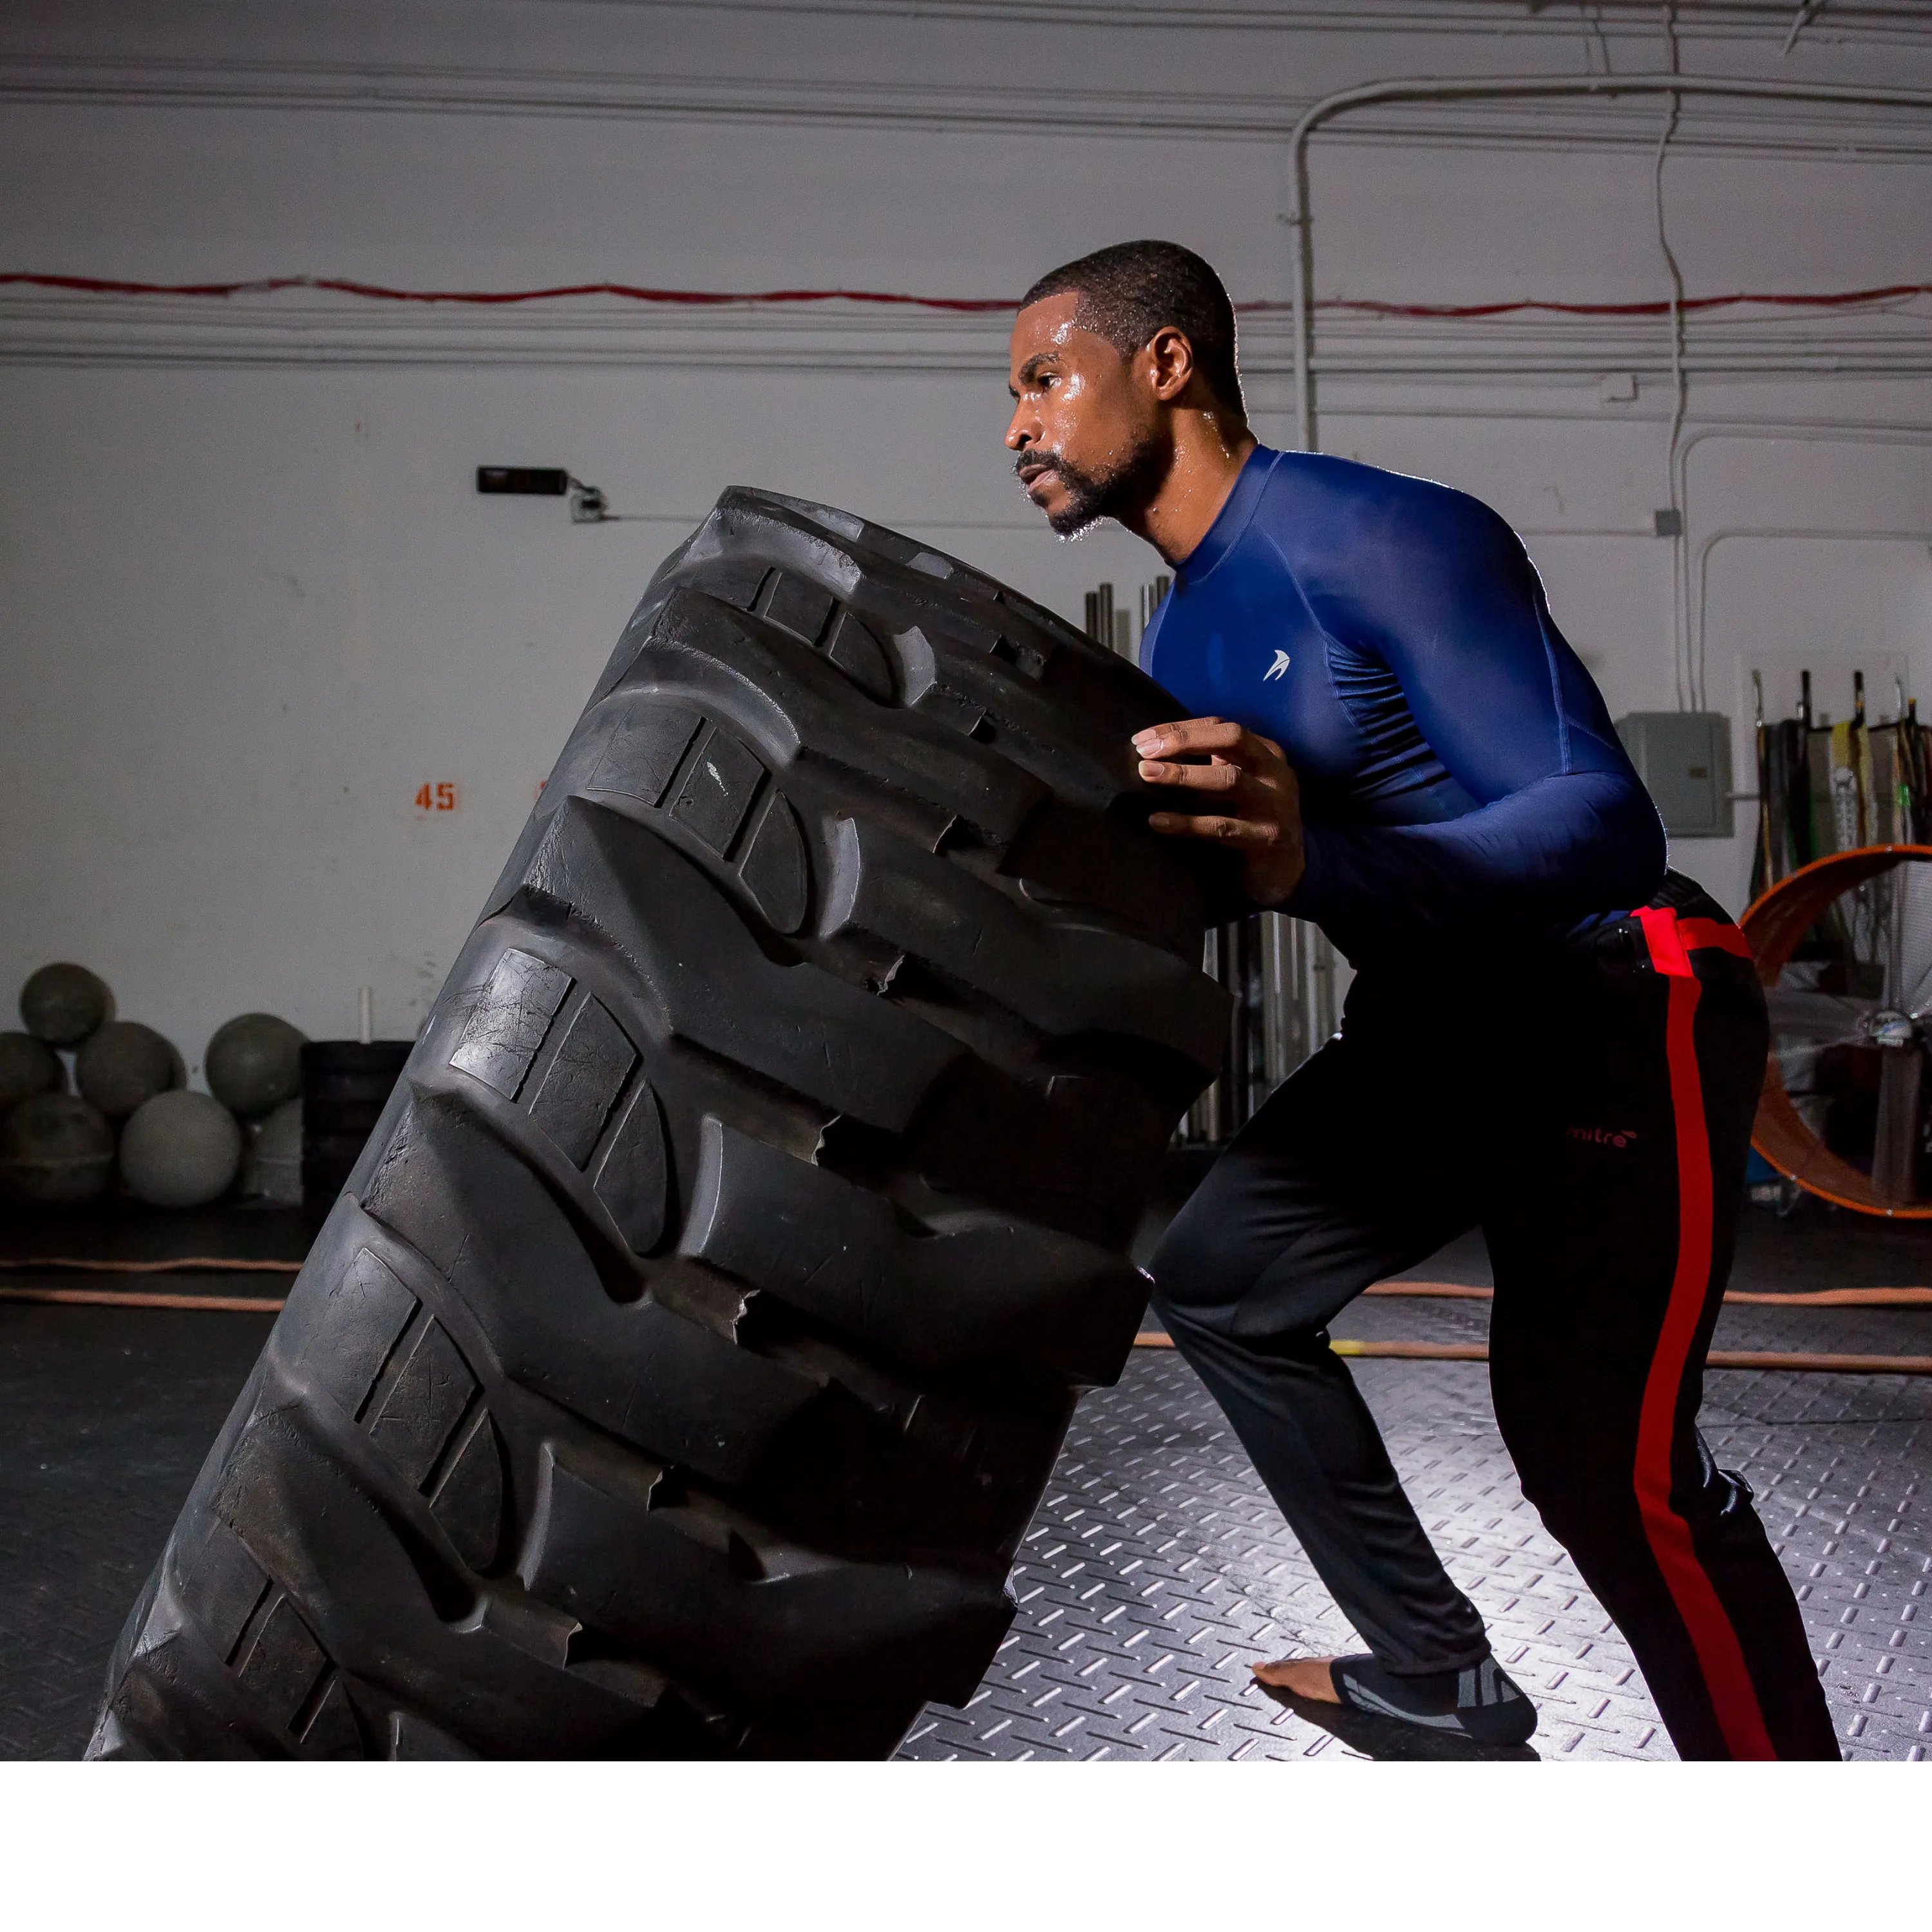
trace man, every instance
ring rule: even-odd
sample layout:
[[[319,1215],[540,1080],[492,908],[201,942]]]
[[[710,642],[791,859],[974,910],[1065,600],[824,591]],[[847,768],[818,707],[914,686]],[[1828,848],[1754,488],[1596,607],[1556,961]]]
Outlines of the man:
[[[1761,992],[1742,937],[1714,902],[1666,867],[1663,830],[1588,675],[1555,626],[1522,544],[1493,512],[1450,488],[1347,461],[1261,447],[1245,420],[1229,299],[1208,265],[1174,244],[1141,242],[1100,250],[1048,274],[1027,294],[1012,336],[1010,448],[1028,494],[1063,536],[1110,516],[1160,550],[1176,581],[1142,646],[1143,664],[1194,715],[1136,739],[1146,782],[1190,792],[1190,809],[1154,814],[1155,830],[1238,848],[1252,902],[1319,924],[1357,968],[1342,1030],[1267,1101],[1176,1219],[1153,1261],[1158,1305],[1175,1340],[1226,1411],[1266,1484],[1370,1654],[1259,1666],[1264,1684],[1491,1744],[1520,1743],[1534,1730],[1534,1709],[1492,1657],[1480,1617],[1431,1549],[1326,1326],[1360,1291],[1480,1224],[1496,1268],[1490,1369],[1497,1419],[1530,1498],[1630,1641],[1681,1755],[1704,1759],[1838,1756],[1796,1604],[1740,1478],[1717,1468],[1695,1426],[1704,1360],[1729,1265],[1768,1036]]]

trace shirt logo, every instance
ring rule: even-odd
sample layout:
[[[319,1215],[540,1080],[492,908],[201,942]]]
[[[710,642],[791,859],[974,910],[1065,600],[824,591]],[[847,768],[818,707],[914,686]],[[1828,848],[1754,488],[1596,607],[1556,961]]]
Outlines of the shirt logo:
[[[1268,682],[1280,678],[1289,668],[1291,661],[1290,656],[1287,652],[1277,649],[1274,652],[1274,663],[1264,674],[1262,682]]]

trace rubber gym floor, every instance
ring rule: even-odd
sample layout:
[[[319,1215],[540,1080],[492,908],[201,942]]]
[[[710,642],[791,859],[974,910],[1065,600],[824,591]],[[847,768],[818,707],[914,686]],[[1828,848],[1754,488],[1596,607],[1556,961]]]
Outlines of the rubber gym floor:
[[[967,1708],[930,1707],[901,1748],[906,1759],[1276,1758],[1330,1762],[1454,1753],[1418,1732],[1336,1716],[1324,1725],[1253,1688],[1247,1666],[1264,1657],[1354,1647],[1228,1428],[1184,1361],[1168,1348],[1136,1348],[1118,1384],[1086,1396],[1012,1574],[1018,1614],[998,1658]],[[52,1304],[14,1299],[20,1292],[108,1286],[203,1297],[278,1296],[283,1278],[245,1271],[111,1277],[8,1266],[0,1280],[0,1757],[71,1758],[85,1747],[112,1641],[273,1318],[263,1312]],[[1798,1593],[1847,1757],[1921,1760],[1932,1748],[1932,1377],[1721,1369],[1708,1374],[1702,1426],[1720,1462],[1745,1474]],[[1519,1756],[1667,1760],[1672,1754],[1628,1649],[1522,1497],[1497,1434],[1480,1362],[1364,1359],[1352,1364],[1416,1504],[1452,1572],[1486,1614],[1500,1657],[1540,1706],[1540,1730]],[[1877,1224],[1808,1204],[1789,1219],[1750,1209],[1732,1288],[1774,1294],[1932,1282],[1932,1228]],[[294,1215],[213,1210],[195,1216],[124,1216],[65,1229],[14,1222],[0,1230],[0,1256],[299,1257],[302,1232]],[[1932,1354],[1932,1310],[1772,1306],[1727,1306],[1715,1339],[1718,1348]],[[1488,1316],[1483,1301],[1390,1298],[1359,1300],[1336,1330],[1354,1340],[1480,1342]],[[1414,1279],[1485,1283],[1487,1257],[1473,1238],[1413,1271]]]

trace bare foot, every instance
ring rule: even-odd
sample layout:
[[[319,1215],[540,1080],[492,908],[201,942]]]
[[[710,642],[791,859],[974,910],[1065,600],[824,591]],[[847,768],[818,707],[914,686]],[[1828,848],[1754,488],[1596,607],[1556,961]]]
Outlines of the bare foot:
[[[1342,1702],[1334,1684],[1331,1658],[1292,1658],[1252,1666],[1253,1676],[1263,1685],[1285,1690],[1294,1696],[1313,1702],[1338,1704]]]

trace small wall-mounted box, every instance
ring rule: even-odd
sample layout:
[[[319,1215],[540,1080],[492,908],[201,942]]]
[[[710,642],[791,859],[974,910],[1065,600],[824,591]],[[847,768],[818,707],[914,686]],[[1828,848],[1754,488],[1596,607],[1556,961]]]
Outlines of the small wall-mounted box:
[[[476,472],[476,486],[478,494],[549,496],[562,496],[567,494],[571,482],[568,471],[560,468],[503,466],[479,466]]]
[[[1673,838],[1728,837],[1734,836],[1730,721],[1724,714],[1705,712],[1650,712],[1630,714],[1616,722],[1618,736],[1657,806],[1667,833]]]

